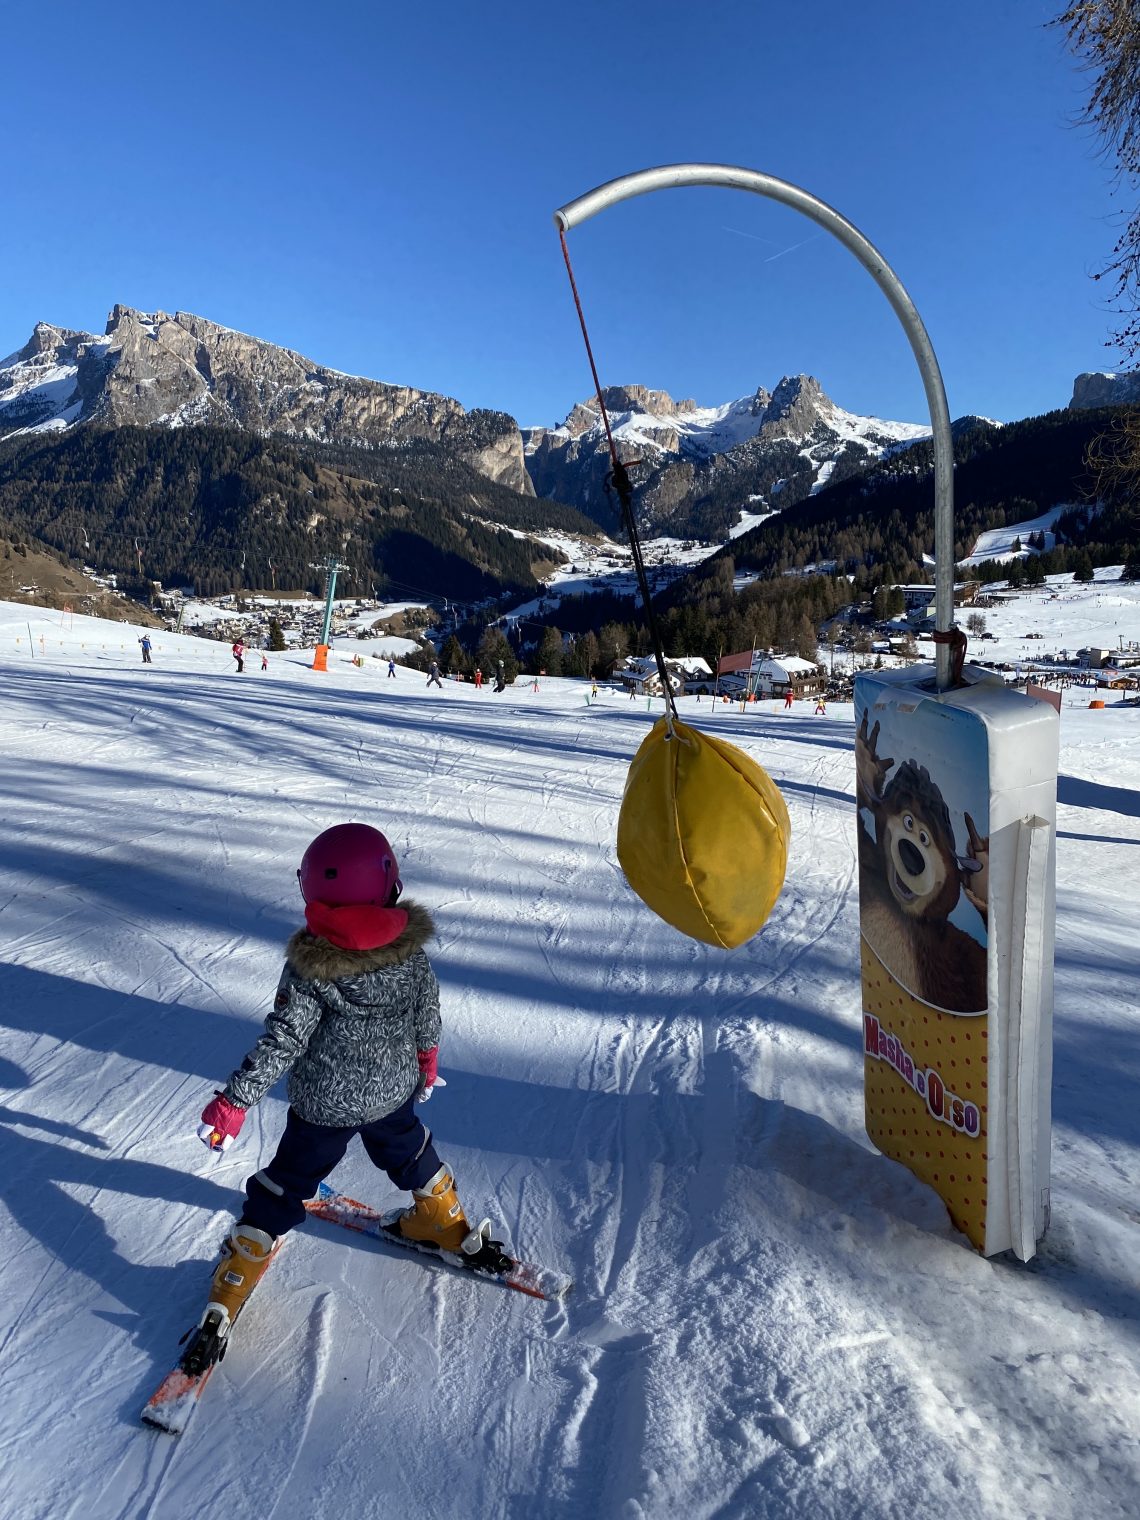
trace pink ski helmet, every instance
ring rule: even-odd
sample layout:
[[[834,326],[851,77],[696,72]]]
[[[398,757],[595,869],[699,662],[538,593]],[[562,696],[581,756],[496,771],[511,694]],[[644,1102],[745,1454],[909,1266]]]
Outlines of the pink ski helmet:
[[[381,906],[392,906],[402,891],[397,862],[389,842],[381,832],[367,824],[350,823],[335,826],[321,833],[307,848],[297,875],[305,903],[319,902],[331,907],[370,904]]]

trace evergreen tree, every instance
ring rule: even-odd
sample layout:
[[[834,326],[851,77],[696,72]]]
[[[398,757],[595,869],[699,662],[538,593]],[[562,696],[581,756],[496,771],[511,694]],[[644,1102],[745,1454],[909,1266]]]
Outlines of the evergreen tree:
[[[287,647],[286,641],[279,620],[274,616],[269,618],[268,629],[268,650],[279,652],[284,651]]]
[[[588,678],[596,675],[599,662],[599,640],[592,630],[587,630],[575,643],[573,654],[573,674]]]
[[[625,626],[613,622],[604,624],[598,633],[600,674],[608,676],[615,665],[624,661],[629,652],[629,637]]]
[[[430,667],[431,663],[438,658],[437,651],[434,645],[429,639],[420,638],[416,649],[403,656],[401,663],[414,670],[427,671]]]
[[[795,646],[795,653],[801,658],[809,661],[814,664],[818,664],[818,639],[817,630],[806,613],[801,616],[796,633]]]
[[[563,644],[561,632],[555,627],[547,626],[543,631],[536,653],[536,672],[542,671],[551,676],[561,676],[563,668]]]
[[[494,678],[497,672],[498,662],[502,661],[507,684],[512,684],[519,673],[519,664],[514,652],[502,629],[497,626],[488,626],[480,640],[476,653],[476,662],[486,677]]]
[[[444,643],[440,658],[442,671],[446,674],[462,673],[466,672],[469,666],[469,660],[462,646],[456,636],[452,633]]]

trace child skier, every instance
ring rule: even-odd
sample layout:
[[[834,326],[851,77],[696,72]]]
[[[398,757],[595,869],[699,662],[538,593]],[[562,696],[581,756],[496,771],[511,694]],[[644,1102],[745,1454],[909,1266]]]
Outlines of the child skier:
[[[325,830],[307,848],[298,873],[307,926],[291,937],[272,1009],[260,1039],[202,1113],[198,1135],[214,1150],[225,1150],[239,1133],[246,1114],[287,1070],[290,1106],[285,1130],[272,1161],[246,1181],[246,1205],[224,1244],[201,1324],[212,1314],[223,1336],[265,1269],[277,1239],[306,1219],[305,1203],[342,1158],[353,1136],[359,1134],[369,1158],[401,1189],[411,1190],[414,1202],[399,1222],[403,1236],[456,1252],[470,1232],[449,1170],[441,1161],[414,1104],[429,1097],[436,1082],[440,1023],[438,984],[423,947],[435,931],[427,910],[412,902],[396,906],[402,890],[396,859],[384,834],[367,825],[352,822]]]

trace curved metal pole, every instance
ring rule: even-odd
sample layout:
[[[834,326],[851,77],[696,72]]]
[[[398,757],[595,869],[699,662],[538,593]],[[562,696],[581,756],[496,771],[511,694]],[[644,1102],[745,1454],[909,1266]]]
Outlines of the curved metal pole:
[[[717,186],[750,191],[797,209],[837,238],[867,269],[887,298],[903,326],[920,371],[931,419],[934,460],[935,512],[935,601],[937,630],[949,631],[953,620],[953,459],[949,412],[940,370],[928,334],[908,293],[879,251],[835,209],[797,186],[761,172],[725,165],[695,163],[668,165],[623,176],[602,185],[559,208],[554,214],[554,223],[565,232],[615,203],[657,190],[690,186]],[[949,688],[950,647],[940,643],[936,647],[937,688],[940,692]]]

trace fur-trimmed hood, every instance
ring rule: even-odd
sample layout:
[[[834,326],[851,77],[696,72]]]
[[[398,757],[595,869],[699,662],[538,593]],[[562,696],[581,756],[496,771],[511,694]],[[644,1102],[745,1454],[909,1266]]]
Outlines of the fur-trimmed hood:
[[[369,950],[343,949],[305,929],[298,930],[288,941],[285,954],[288,967],[301,979],[329,982],[401,964],[426,945],[435,933],[433,920],[425,907],[410,901],[402,901],[399,907],[409,915],[406,926],[396,939],[385,945]]]

